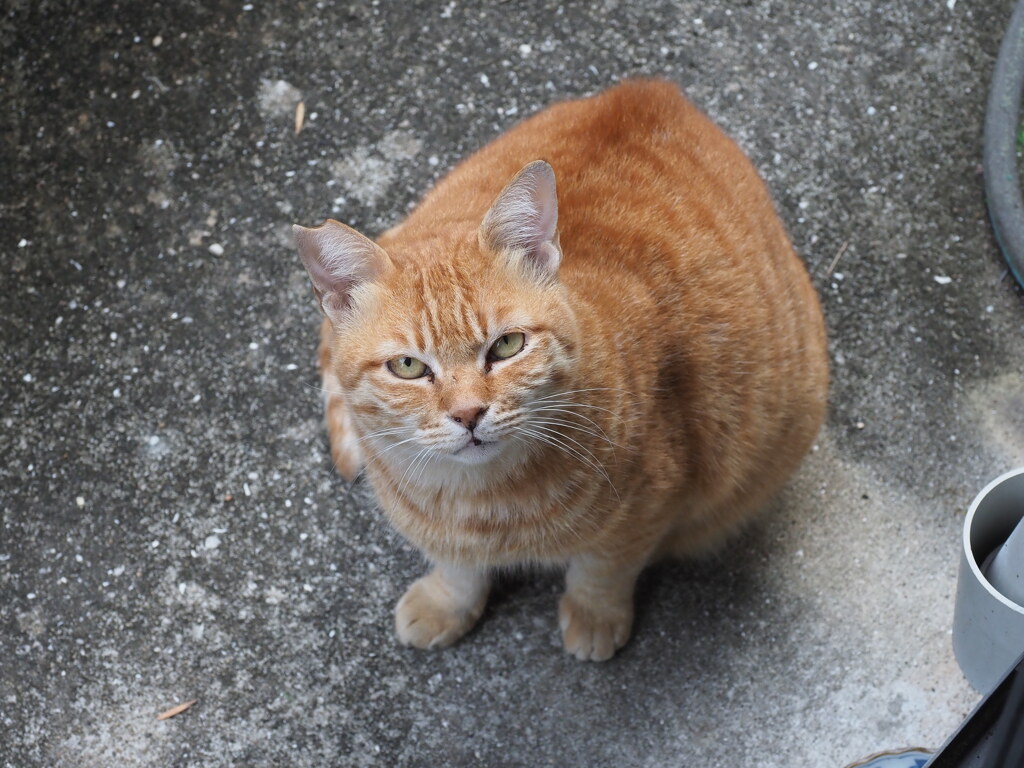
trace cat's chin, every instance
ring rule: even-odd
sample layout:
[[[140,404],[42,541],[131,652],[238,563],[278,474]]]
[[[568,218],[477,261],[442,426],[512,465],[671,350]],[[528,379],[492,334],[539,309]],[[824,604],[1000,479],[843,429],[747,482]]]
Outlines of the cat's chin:
[[[470,443],[447,456],[451,461],[458,464],[471,466],[488,463],[502,453],[502,445],[496,441],[488,441],[477,444]]]

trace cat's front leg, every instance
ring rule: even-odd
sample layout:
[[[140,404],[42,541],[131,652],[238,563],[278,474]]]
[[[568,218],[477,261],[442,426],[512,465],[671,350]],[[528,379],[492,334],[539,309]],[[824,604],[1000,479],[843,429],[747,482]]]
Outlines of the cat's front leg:
[[[643,566],[631,565],[594,556],[584,556],[571,559],[566,577],[566,590],[559,604],[559,620],[565,650],[582,660],[603,661],[612,657],[630,638],[633,619],[633,596],[636,580]]]
[[[490,577],[486,569],[438,563],[432,571],[412,584],[399,601],[395,610],[396,633],[403,644],[425,649],[447,647],[459,639],[474,626],[484,609],[490,588]]]

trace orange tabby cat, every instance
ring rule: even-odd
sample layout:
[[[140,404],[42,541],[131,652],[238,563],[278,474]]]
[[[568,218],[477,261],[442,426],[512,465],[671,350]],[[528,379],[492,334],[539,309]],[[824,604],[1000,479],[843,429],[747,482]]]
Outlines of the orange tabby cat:
[[[364,468],[391,523],[433,562],[433,570],[410,586],[395,608],[399,640],[424,649],[449,645],[468,631],[482,614],[494,569],[529,562],[568,567],[559,616],[565,649],[582,659],[607,660],[631,635],[634,584],[643,567],[660,555],[700,553],[720,543],[778,490],[808,449],[824,417],[828,372],[823,320],[815,292],[778,219],[764,185],[743,153],[668,82],[632,80],[590,99],[557,104],[519,125],[462,163],[433,189],[405,222],[373,241],[331,219],[317,229],[295,228],[298,248],[325,313],[320,355],[333,457],[345,478]]]

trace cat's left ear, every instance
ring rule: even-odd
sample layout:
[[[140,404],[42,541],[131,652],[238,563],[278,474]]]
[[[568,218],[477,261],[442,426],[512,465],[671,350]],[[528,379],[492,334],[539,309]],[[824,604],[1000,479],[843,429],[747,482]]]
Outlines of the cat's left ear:
[[[383,249],[367,237],[336,221],[329,219],[322,225],[315,228],[307,228],[297,225],[293,226],[295,241],[302,261],[311,279],[315,293],[326,316],[336,325],[348,318],[353,293],[362,284],[372,281],[390,265],[390,259]]]
[[[554,171],[547,162],[539,160],[527,164],[502,191],[484,217],[478,235],[481,246],[506,254],[514,259],[520,259],[542,277],[549,278],[556,275],[562,256],[557,233],[557,200]]]

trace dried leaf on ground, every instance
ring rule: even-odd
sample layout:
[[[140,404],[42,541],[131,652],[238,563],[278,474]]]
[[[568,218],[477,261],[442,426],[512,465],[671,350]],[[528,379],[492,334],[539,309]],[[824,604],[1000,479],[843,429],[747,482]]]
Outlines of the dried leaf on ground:
[[[165,711],[158,715],[156,719],[159,720],[165,720],[173,717],[185,711],[195,704],[199,699],[193,699]]]

